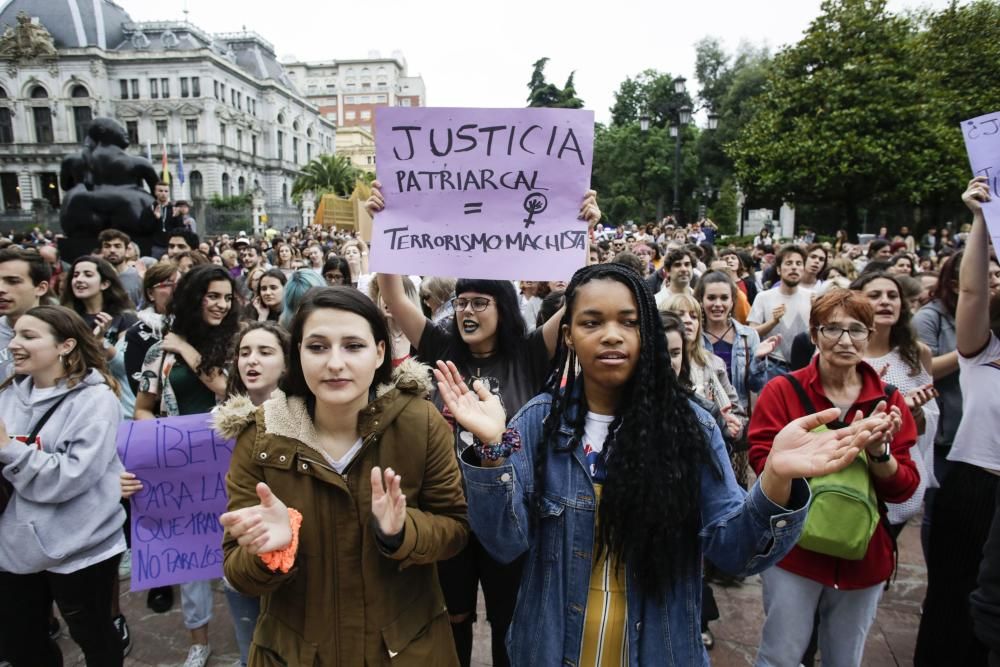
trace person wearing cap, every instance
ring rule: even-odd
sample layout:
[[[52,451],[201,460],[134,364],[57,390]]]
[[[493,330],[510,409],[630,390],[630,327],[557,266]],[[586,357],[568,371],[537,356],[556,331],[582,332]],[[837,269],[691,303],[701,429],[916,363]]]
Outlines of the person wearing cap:
[[[174,216],[173,223],[175,227],[182,227],[191,232],[196,232],[196,221],[190,214],[190,206],[188,201],[182,199],[175,201],[173,206]]]

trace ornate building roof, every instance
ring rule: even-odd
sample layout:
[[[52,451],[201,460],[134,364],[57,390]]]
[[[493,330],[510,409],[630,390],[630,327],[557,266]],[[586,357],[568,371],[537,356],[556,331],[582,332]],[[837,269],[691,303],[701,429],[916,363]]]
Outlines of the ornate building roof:
[[[23,12],[39,21],[52,36],[56,49],[95,46],[112,50],[125,39],[123,24],[132,20],[126,11],[110,0],[6,0],[0,9],[0,26],[17,27],[17,13]]]

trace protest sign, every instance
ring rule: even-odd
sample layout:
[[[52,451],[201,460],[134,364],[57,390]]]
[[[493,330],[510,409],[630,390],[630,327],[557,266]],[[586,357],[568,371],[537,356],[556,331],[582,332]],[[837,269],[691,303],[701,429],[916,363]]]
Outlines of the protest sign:
[[[132,562],[131,589],[138,590],[221,577],[223,556],[221,547],[223,530],[217,517],[226,511],[227,502],[225,480],[235,442],[223,438],[212,430],[209,413],[123,423],[118,432],[117,448],[124,467],[142,482],[143,489],[131,497]]]
[[[374,220],[370,266],[376,272],[492,279],[566,280],[586,262],[587,223],[577,218],[584,195],[589,188],[593,147],[593,112],[581,110],[551,109],[377,108],[375,126],[377,172],[387,207]]]
[[[992,201],[983,203],[983,210],[988,229],[995,248],[1000,248],[1000,174],[1000,112],[995,112],[964,121],[961,125],[966,148],[974,176],[987,176]]]

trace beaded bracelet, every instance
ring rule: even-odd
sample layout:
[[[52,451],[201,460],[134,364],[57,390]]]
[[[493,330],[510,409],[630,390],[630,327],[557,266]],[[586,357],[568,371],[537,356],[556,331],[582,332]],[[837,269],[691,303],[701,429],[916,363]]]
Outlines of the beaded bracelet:
[[[473,437],[473,445],[482,460],[496,461],[506,458],[521,449],[522,443],[519,432],[515,429],[509,428],[503,434],[499,443],[484,444],[477,438]]]

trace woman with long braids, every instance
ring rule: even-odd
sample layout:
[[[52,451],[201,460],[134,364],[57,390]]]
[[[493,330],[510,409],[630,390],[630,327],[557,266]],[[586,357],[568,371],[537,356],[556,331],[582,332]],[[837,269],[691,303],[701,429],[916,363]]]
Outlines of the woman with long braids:
[[[545,392],[524,406],[507,428],[503,406],[480,381],[467,388],[455,364],[440,362],[435,373],[442,398],[459,423],[475,435],[474,456],[462,456],[471,524],[493,557],[505,563],[527,554],[508,646],[513,665],[708,665],[700,633],[702,555],[733,574],[758,572],[779,560],[796,542],[805,518],[810,491],[802,479],[847,466],[873,432],[889,428],[882,413],[843,430],[809,433],[812,429],[839,416],[833,409],[796,420],[775,436],[771,458],[749,495],[735,483],[718,426],[704,410],[695,406],[671,369],[665,337],[652,295],[635,270],[611,263],[579,269],[568,286],[559,342]]]
[[[465,376],[477,379],[494,393],[512,415],[542,388],[558,337],[560,313],[527,335],[517,296],[511,281],[460,279],[455,283],[454,318],[446,330],[425,317],[419,305],[406,297],[403,276],[378,274],[379,293],[395,323],[417,351],[417,357],[430,363],[441,360],[455,363]],[[465,667],[470,666],[478,591],[482,586],[491,633],[493,666],[504,667],[510,664],[504,642],[514,610],[521,573],[521,561],[500,562],[485,549],[473,530],[467,547],[457,556],[438,565],[460,663]],[[589,191],[582,202],[580,217],[592,226],[600,220],[595,193]],[[457,427],[455,442],[457,452],[461,453],[472,444],[472,434]],[[367,206],[375,214],[385,206],[376,181]],[[439,409],[444,408],[439,396],[434,400]]]
[[[233,303],[237,285],[225,269],[214,264],[198,266],[182,276],[176,286],[169,310],[169,321],[162,340],[151,347],[145,359],[139,393],[136,400],[135,420],[160,417],[210,413],[219,400],[226,396],[227,379],[224,370],[229,358],[229,347],[239,325],[239,314]],[[184,667],[204,667],[211,652],[208,642],[208,624],[212,614],[212,590],[210,581],[199,581],[180,585],[185,626],[191,631],[192,643]]]

